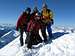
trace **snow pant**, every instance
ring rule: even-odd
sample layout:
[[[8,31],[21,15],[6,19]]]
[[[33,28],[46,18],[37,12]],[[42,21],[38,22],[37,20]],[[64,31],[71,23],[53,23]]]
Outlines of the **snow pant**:
[[[31,39],[28,40],[28,44],[27,47],[30,48],[33,46],[31,45],[37,45],[37,44],[42,42],[42,40],[39,34],[39,31],[35,32],[37,31],[31,31],[31,33],[29,37],[27,37]]]
[[[44,42],[48,41],[47,40],[46,29],[47,25],[43,25],[43,27],[41,29],[42,35],[44,39]]]
[[[53,38],[51,26],[51,24],[50,22],[47,26],[47,29],[49,36],[48,40],[52,40]]]
[[[23,38],[23,32],[27,32],[26,31],[27,28],[25,27],[23,28],[21,28],[20,31],[20,43],[22,47],[24,45]]]
[[[51,23],[43,25],[42,30],[41,28],[42,35],[44,39],[44,42],[48,41],[47,40],[46,29],[46,27],[49,35],[49,41],[52,37],[52,34]]]

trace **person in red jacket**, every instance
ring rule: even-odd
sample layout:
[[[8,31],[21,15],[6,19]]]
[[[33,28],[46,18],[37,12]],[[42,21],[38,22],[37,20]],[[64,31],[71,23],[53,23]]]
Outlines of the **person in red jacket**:
[[[30,20],[30,14],[31,10],[32,9],[28,8],[24,11],[26,12],[23,12],[21,16],[19,18],[17,22],[16,30],[19,31],[21,36],[20,37],[20,43],[22,47],[24,43],[23,42],[23,32],[25,31],[26,33],[27,29],[27,25]]]
[[[29,34],[27,38],[29,38],[27,46],[28,48],[32,48],[32,45],[35,45],[41,42],[42,42],[42,40],[39,34],[39,30],[41,26],[40,22],[41,16],[37,8],[38,7],[35,7],[31,16],[31,19],[29,23],[28,24],[27,31]]]

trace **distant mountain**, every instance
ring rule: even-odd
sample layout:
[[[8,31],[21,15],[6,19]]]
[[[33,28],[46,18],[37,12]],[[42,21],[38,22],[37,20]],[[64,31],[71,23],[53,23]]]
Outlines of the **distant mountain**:
[[[16,28],[15,27],[15,26],[8,24],[10,25],[0,25],[0,37],[4,35],[6,33]]]
[[[61,30],[59,31],[67,32],[72,33],[70,32],[74,33],[75,32],[75,28],[71,27],[59,26],[55,26],[51,28],[53,29],[52,30],[56,31],[54,30],[58,31]]]

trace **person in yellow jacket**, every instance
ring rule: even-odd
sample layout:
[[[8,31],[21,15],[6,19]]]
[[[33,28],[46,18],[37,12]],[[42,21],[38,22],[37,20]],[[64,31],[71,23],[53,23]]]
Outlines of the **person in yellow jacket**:
[[[51,26],[54,22],[53,21],[53,12],[49,9],[48,9],[46,4],[43,4],[43,8],[41,14],[42,16],[42,20],[43,26],[41,30],[42,34],[44,38],[44,42],[47,42],[48,40],[52,40],[53,36],[52,35],[52,31]],[[46,27],[49,35],[49,39],[47,39],[46,31]]]

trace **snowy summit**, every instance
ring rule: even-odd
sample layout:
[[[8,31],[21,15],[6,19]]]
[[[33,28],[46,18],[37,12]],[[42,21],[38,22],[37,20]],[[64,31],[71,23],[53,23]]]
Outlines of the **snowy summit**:
[[[19,37],[14,40],[12,41],[8,44],[2,48],[0,50],[0,56],[75,56],[75,33],[71,33],[67,32],[65,33],[61,28],[61,32],[59,29],[58,31],[53,29],[54,40],[53,38],[52,43],[45,44],[41,43],[37,45],[39,46],[37,48],[29,49],[26,48],[26,45],[25,45],[22,47],[20,47],[20,44],[19,39],[20,35]],[[20,33],[14,32],[17,34],[12,34],[16,36],[16,35]],[[23,37],[27,36],[26,35],[25,32]],[[24,39],[25,39],[25,38],[24,37]]]

